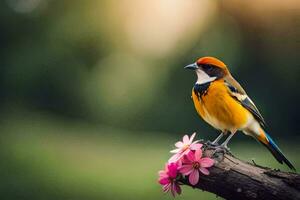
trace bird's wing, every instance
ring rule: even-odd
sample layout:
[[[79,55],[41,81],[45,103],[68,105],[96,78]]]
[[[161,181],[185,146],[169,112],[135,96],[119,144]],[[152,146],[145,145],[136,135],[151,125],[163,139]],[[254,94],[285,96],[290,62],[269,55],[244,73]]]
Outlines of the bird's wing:
[[[248,96],[244,90],[236,80],[231,76],[225,78],[225,84],[228,88],[230,90],[228,90],[232,97],[233,97],[244,107],[249,111],[252,113],[255,118],[260,124],[263,127],[267,126],[264,120],[264,119],[257,108],[253,102]]]

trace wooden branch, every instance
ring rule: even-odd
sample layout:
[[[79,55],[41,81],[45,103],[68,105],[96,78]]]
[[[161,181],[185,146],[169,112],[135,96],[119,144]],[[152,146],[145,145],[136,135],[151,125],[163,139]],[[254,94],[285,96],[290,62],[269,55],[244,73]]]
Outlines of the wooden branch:
[[[216,162],[214,166],[210,169],[210,175],[206,176],[204,175],[200,175],[200,180],[197,185],[191,187],[211,192],[226,199],[235,199],[252,200],[256,199],[279,200],[291,200],[300,199],[300,175],[289,172],[283,172],[260,166],[240,160],[228,152],[216,152],[216,148],[205,144],[204,155],[214,158]],[[191,186],[186,178],[183,178],[182,183]]]

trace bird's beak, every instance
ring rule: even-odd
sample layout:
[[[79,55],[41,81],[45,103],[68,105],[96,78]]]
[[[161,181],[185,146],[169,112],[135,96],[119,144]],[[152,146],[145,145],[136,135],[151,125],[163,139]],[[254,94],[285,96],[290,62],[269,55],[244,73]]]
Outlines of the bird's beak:
[[[188,69],[195,70],[199,68],[197,64],[195,63],[191,64],[190,64],[184,67],[184,69]]]

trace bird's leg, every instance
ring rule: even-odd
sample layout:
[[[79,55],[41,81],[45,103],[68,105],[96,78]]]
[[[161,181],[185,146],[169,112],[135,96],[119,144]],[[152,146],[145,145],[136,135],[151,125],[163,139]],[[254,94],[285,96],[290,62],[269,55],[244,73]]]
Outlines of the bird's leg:
[[[216,145],[224,135],[225,133],[227,133],[222,131],[220,135],[210,144],[215,145]]]
[[[227,145],[228,143],[231,139],[235,133],[236,132],[232,132],[220,146],[216,146],[212,148],[215,148],[215,150],[213,154],[216,155],[219,153],[222,153],[224,155],[226,153],[230,153],[230,150]],[[220,137],[219,135],[217,139]],[[223,133],[224,135],[224,132]]]
[[[228,143],[231,139],[235,133],[236,132],[232,132],[221,145],[223,147],[228,150],[229,150],[228,146],[227,145]]]

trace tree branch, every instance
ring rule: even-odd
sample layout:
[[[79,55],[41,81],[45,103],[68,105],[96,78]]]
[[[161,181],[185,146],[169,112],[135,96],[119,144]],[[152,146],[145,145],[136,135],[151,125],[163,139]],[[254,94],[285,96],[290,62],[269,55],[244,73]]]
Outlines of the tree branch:
[[[214,166],[210,170],[210,175],[207,176],[203,175],[200,176],[200,180],[198,184],[191,187],[211,192],[226,199],[237,199],[250,200],[257,199],[280,200],[278,199],[291,200],[300,199],[300,175],[289,172],[283,172],[254,164],[242,161],[232,155],[228,152],[216,152],[216,148],[205,144],[204,155],[213,158],[216,162]],[[181,179],[183,184],[191,186],[186,178]]]

